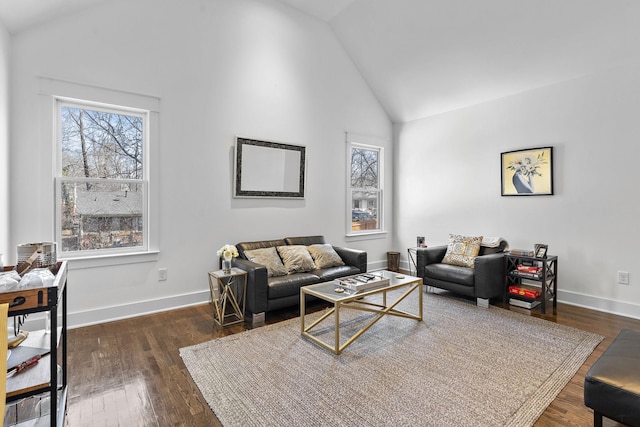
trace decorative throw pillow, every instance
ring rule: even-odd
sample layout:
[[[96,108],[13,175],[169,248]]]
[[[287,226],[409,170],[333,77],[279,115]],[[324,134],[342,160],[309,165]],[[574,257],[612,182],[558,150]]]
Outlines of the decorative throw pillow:
[[[263,265],[267,268],[268,277],[283,276],[287,274],[287,271],[278,254],[275,247],[265,248],[243,251],[248,260]]]
[[[448,247],[446,253],[441,263],[460,266],[474,268],[475,257],[478,255],[483,236],[474,237],[451,234],[450,233]]]
[[[336,252],[330,244],[315,244],[307,246],[308,251],[312,257],[317,268],[320,269],[344,265],[344,263],[341,258]]]
[[[300,245],[290,245],[286,246],[278,246],[277,250],[284,263],[285,268],[289,274],[300,272],[305,272],[314,270],[316,267],[312,258],[308,251],[306,246]]]

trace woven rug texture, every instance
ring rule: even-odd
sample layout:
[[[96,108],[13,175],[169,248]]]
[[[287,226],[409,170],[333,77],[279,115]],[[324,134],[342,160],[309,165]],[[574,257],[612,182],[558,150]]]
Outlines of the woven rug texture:
[[[468,301],[428,293],[423,295],[424,321],[385,316],[338,356],[301,337],[299,317],[181,349],[180,355],[203,396],[223,426],[457,426],[531,426],[577,371],[603,337],[576,329],[492,306],[488,309],[479,308]],[[341,312],[341,342],[371,318],[372,314],[350,310]],[[317,328],[317,335],[330,344],[333,336],[333,315]],[[417,297],[411,296],[401,304],[404,310],[417,312]],[[307,315],[307,325],[325,312]]]

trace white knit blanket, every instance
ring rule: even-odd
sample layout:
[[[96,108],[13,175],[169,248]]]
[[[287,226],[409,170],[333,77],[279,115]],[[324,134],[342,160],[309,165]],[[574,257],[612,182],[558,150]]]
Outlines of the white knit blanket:
[[[504,239],[501,237],[483,237],[483,239],[481,243],[481,246],[490,247],[498,247]],[[508,248],[508,243],[507,246]]]

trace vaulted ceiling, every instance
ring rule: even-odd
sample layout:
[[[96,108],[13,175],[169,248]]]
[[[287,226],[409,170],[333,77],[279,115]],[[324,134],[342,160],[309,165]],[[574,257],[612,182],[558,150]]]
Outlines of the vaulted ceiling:
[[[640,0],[538,0],[532,1],[486,0],[281,0],[281,2],[310,14],[328,23],[393,121],[405,122],[580,77],[632,62],[640,61]],[[28,27],[106,0],[0,0],[0,17],[12,34]]]

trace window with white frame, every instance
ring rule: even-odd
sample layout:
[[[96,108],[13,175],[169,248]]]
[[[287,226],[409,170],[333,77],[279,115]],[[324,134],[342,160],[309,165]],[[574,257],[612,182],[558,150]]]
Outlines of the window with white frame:
[[[366,145],[353,142],[348,142],[348,197],[349,219],[348,234],[363,234],[382,231],[383,173],[383,148],[378,146]]]
[[[56,235],[60,251],[68,255],[99,254],[142,251],[148,249],[148,205],[147,201],[148,175],[147,159],[149,111],[74,100],[56,99],[58,150],[56,189]]]

